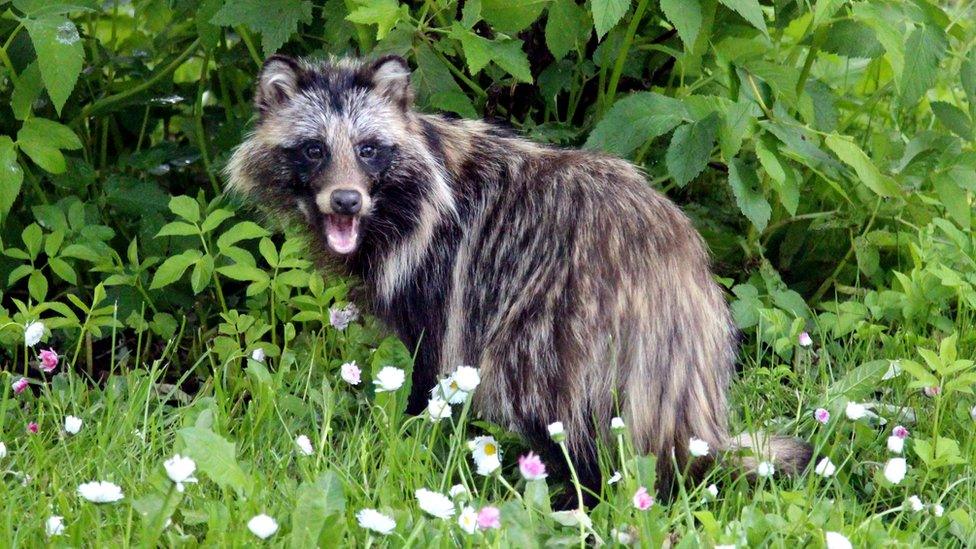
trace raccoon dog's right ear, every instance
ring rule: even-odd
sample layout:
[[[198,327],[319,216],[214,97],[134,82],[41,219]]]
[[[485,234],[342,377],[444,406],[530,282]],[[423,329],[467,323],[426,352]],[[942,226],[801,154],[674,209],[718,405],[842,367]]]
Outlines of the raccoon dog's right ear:
[[[256,108],[263,114],[272,110],[288,101],[298,91],[298,76],[302,69],[301,65],[296,59],[283,55],[277,54],[268,58],[264,63],[258,76],[258,82],[254,99]]]
[[[398,105],[405,110],[409,108],[413,100],[413,96],[410,84],[410,68],[405,59],[397,55],[386,55],[372,62],[368,68],[368,76],[372,81],[377,91]]]

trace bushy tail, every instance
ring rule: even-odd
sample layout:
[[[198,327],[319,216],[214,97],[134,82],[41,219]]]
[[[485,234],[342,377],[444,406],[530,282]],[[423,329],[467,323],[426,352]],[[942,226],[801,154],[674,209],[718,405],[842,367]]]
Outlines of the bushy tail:
[[[800,438],[784,436],[773,436],[760,432],[758,433],[744,433],[733,439],[730,449],[733,453],[741,454],[739,460],[740,466],[747,475],[754,476],[760,463],[765,461],[773,464],[776,472],[791,475],[797,475],[804,471],[812,459],[813,449],[811,445]]]

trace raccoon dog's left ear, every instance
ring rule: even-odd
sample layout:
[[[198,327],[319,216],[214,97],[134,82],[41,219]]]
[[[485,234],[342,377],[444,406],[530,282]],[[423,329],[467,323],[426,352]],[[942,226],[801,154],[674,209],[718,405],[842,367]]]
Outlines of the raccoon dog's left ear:
[[[299,74],[302,70],[300,62],[293,58],[284,55],[276,54],[267,59],[259,73],[257,85],[254,98],[255,106],[262,114],[266,113],[287,102],[291,97],[297,93]]]
[[[405,59],[396,55],[388,55],[378,59],[369,66],[370,77],[377,92],[399,105],[405,110],[411,106],[413,95],[410,83],[410,68]]]

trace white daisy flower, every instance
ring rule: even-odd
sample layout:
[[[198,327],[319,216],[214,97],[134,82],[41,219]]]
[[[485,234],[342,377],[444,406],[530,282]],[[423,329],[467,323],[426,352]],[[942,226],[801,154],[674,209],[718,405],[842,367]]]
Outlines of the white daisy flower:
[[[462,484],[455,484],[450,488],[449,493],[450,498],[457,498],[468,493],[466,487]]]
[[[423,511],[436,518],[444,519],[448,519],[454,516],[455,512],[454,504],[450,498],[440,493],[429,490],[425,488],[420,488],[415,491],[415,495],[419,506]]]
[[[718,488],[716,484],[711,484],[706,488],[706,492],[712,497],[710,498],[717,498],[719,492]]]
[[[472,453],[472,458],[477,467],[477,474],[484,476],[488,476],[501,467],[501,452],[495,439],[491,436],[480,436],[468,442],[469,449]]]
[[[848,418],[855,421],[866,417],[868,411],[866,407],[862,404],[857,403],[853,402],[848,402],[845,409],[845,413]]]
[[[266,355],[265,351],[261,348],[255,348],[251,354],[251,358],[256,361],[262,363],[265,361]]]
[[[459,389],[467,393],[472,393],[481,382],[480,373],[480,369],[470,366],[459,366],[453,374],[454,379],[457,384]]]
[[[79,418],[73,415],[69,415],[65,418],[64,425],[64,429],[68,434],[74,435],[78,433],[83,425],[83,421]]]
[[[376,386],[376,392],[392,392],[401,388],[405,380],[405,373],[402,369],[391,366],[385,366],[377,374],[373,382]]]
[[[314,449],[310,440],[308,436],[303,434],[298,436],[295,440],[295,444],[298,449],[299,453],[305,456],[310,456],[314,454]]]
[[[5,458],[7,455],[7,450],[6,445],[2,442],[0,442],[0,459]]]
[[[923,503],[917,495],[913,495],[908,498],[908,502],[910,509],[914,512],[918,512],[922,511],[925,507]]]
[[[938,517],[942,517],[944,513],[944,508],[942,505],[938,504],[933,504],[931,508],[933,515],[938,518]]]
[[[452,411],[451,405],[446,401],[440,398],[436,397],[430,399],[427,407],[428,417],[432,423],[451,417]]]
[[[45,524],[45,530],[48,537],[59,536],[63,534],[65,528],[63,518],[64,517],[55,515],[48,518]]]
[[[457,519],[458,524],[462,530],[468,534],[474,534],[477,528],[478,514],[474,507],[466,506],[462,510]]]
[[[883,471],[884,477],[893,484],[898,484],[904,479],[907,473],[907,461],[903,458],[891,458],[886,464]]]
[[[905,439],[894,435],[887,437],[887,447],[889,451],[896,454],[900,454],[903,452]]]
[[[45,325],[40,321],[35,321],[26,325],[24,331],[24,343],[29,347],[33,347],[38,343],[39,343],[44,333]]]
[[[89,501],[96,503],[112,503],[123,499],[124,495],[119,485],[106,481],[94,481],[79,485],[77,491],[80,496]]]
[[[465,392],[461,390],[453,374],[441,380],[434,387],[431,391],[431,398],[439,398],[446,401],[451,405],[463,404],[468,396]]]
[[[623,418],[616,416],[611,419],[610,426],[612,431],[617,432],[623,431],[625,428],[625,424]]]
[[[611,477],[607,480],[607,484],[610,485],[614,484],[618,482],[622,479],[622,475],[619,471],[615,471]]]
[[[709,451],[709,446],[708,442],[700,438],[692,437],[689,442],[688,451],[694,457],[701,457],[707,455]]]
[[[265,514],[260,514],[253,517],[247,524],[248,529],[256,536],[261,539],[266,539],[274,534],[278,529],[278,524],[275,519]]]
[[[773,476],[775,472],[775,468],[773,463],[768,461],[762,461],[757,465],[756,474],[761,477],[769,477]]]
[[[825,541],[827,549],[852,549],[852,545],[846,536],[837,532],[829,531],[825,533]]]
[[[548,425],[547,429],[551,438],[556,442],[562,442],[565,438],[564,424],[560,421],[556,421]]]
[[[178,492],[184,492],[184,483],[194,483],[198,480],[192,476],[196,469],[196,463],[190,458],[177,454],[164,462],[164,467],[170,480],[174,482]]]
[[[833,475],[836,471],[836,467],[829,458],[825,457],[818,462],[815,468],[815,473],[820,476],[825,477],[829,477]]]
[[[387,535],[393,532],[396,526],[396,522],[393,518],[374,509],[367,508],[359,511],[356,515],[357,521],[360,527],[369,530],[376,532],[383,535]]]

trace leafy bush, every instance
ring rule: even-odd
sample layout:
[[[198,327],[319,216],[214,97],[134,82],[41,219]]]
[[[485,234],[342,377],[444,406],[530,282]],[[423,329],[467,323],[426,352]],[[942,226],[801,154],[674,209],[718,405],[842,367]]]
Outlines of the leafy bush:
[[[908,400],[908,381],[876,391],[893,359],[900,359],[914,389],[938,387],[970,398],[973,365],[957,357],[975,348],[976,260],[972,199],[976,186],[976,10],[970,2],[917,0],[586,0],[428,0],[403,4],[392,0],[113,0],[12,0],[0,20],[0,340],[7,369],[28,375],[36,356],[24,342],[24,326],[42,319],[45,345],[61,349],[70,368],[102,381],[123,379],[133,414],[159,383],[197,393],[193,406],[178,409],[180,445],[234,453],[212,429],[244,437],[235,421],[252,424],[247,453],[255,457],[276,413],[289,425],[309,428],[324,420],[302,406],[309,402],[332,422],[350,443],[376,421],[391,442],[403,425],[402,398],[353,397],[330,386],[343,362],[357,360],[370,376],[391,363],[409,370],[411,353],[367,319],[340,332],[329,325],[329,311],[346,305],[349,282],[316,271],[304,252],[303,235],[287,234],[222,192],[221,167],[252,121],[251,86],[263,58],[275,52],[312,56],[398,53],[410,61],[420,109],[499,119],[535,140],[602,150],[628,158],[644,170],[649,183],[683,206],[707,240],[744,337],[744,376],[736,399],[752,408],[737,423],[748,427],[828,399],[836,416],[846,402],[874,395]],[[973,439],[962,426],[971,402],[920,400],[919,421],[932,421],[931,439],[913,445],[932,479],[971,459]],[[758,511],[757,502],[710,511],[671,515],[672,526],[697,519],[703,540],[771,541],[784,516]],[[825,501],[797,501],[785,512],[801,537],[827,528]],[[854,473],[840,495],[885,504],[875,470]],[[197,453],[202,471],[248,498],[259,493],[247,474],[223,470]],[[964,510],[926,542],[974,540],[972,519]],[[324,473],[299,490],[307,506],[339,504],[311,496],[316,486],[333,491],[337,477]],[[822,435],[821,448],[872,435],[861,425]],[[64,402],[88,398],[58,375],[50,396]],[[192,517],[217,529],[227,524],[226,507]],[[411,437],[384,457],[390,464],[419,450]],[[135,507],[155,518],[170,500],[149,498]],[[642,519],[650,538],[664,539],[659,517]],[[4,392],[0,433],[10,433],[9,397]],[[862,535],[880,544],[885,530],[874,520]],[[814,333],[816,353],[796,345],[802,332]],[[292,541],[319,539],[296,521]],[[384,485],[383,504],[392,506],[402,488]],[[805,417],[787,424],[805,434],[817,427]],[[150,363],[149,376],[111,374]],[[155,453],[175,436],[158,431]],[[273,371],[250,356],[274,358]],[[362,417],[362,400],[378,406]],[[549,499],[526,488],[525,499]]]

